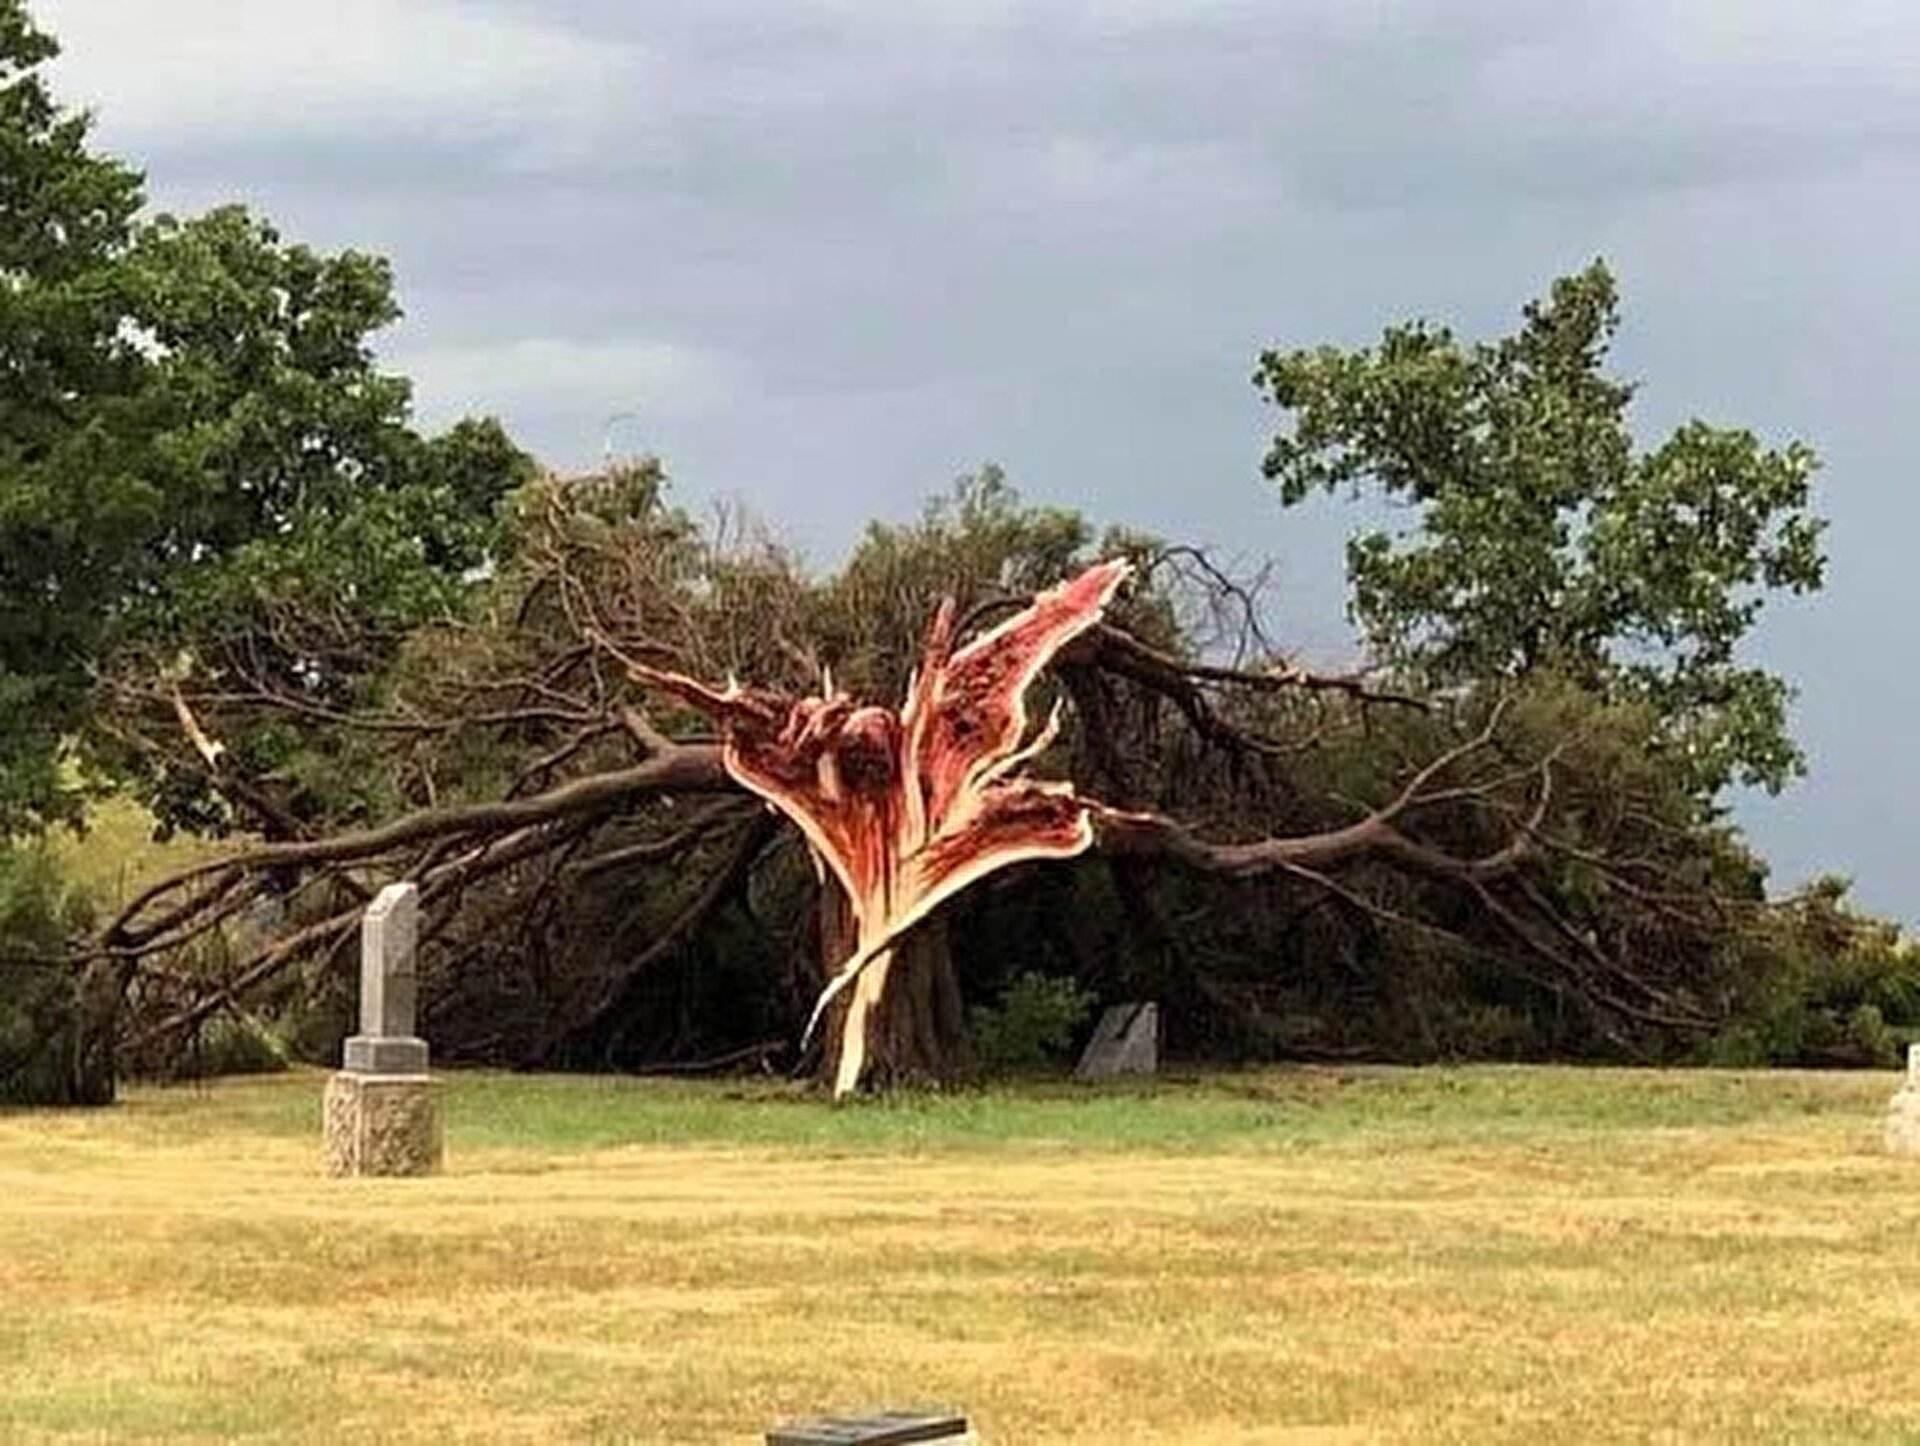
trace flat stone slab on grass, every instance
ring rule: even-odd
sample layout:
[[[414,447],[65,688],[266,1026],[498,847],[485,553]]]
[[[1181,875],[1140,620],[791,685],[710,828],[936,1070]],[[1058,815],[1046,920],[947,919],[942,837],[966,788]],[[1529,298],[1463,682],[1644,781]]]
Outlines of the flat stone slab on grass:
[[[977,1440],[963,1414],[886,1411],[859,1416],[835,1416],[815,1418],[780,1426],[766,1436],[767,1446],[908,1446],[912,1443],[933,1443],[937,1446],[976,1446]]]

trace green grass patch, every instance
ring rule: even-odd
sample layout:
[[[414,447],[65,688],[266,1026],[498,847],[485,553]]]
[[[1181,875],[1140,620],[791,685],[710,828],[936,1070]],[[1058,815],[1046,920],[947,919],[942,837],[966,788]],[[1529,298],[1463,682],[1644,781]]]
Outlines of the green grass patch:
[[[1521,1140],[1564,1146],[1624,1131],[1703,1129],[1804,1119],[1856,1120],[1863,1107],[1890,1092],[1879,1074],[1601,1069],[1474,1066],[1427,1070],[1294,1068],[1091,1085],[1067,1082],[905,1093],[835,1104],[804,1085],[781,1081],[750,1082],[451,1071],[441,1073],[451,1146],[484,1150],[582,1151],[665,1144],[790,1148],[888,1154],[1011,1149],[1200,1153],[1287,1150],[1316,1145],[1416,1146]],[[317,1130],[320,1072],[298,1071],[276,1080],[131,1087],[119,1107],[133,1138],[172,1144],[216,1130],[294,1138]]]

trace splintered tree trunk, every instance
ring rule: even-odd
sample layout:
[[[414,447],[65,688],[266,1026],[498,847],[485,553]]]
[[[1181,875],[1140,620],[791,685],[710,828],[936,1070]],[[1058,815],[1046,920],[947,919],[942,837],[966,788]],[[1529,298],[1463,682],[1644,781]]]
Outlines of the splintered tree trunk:
[[[945,924],[934,918],[911,932],[893,952],[874,960],[834,1006],[825,1026],[821,1078],[842,1094],[861,1084],[944,1083],[963,1077],[970,1069],[961,997]],[[857,939],[852,913],[842,892],[830,886],[822,890],[820,909],[822,960],[828,976],[854,952]]]
[[[948,598],[936,614],[905,701],[898,710],[857,702],[823,676],[821,696],[793,699],[731,683],[723,690],[680,674],[628,662],[630,675],[675,695],[721,722],[727,774],[796,822],[821,866],[850,895],[849,918],[823,919],[823,965],[830,980],[814,1011],[840,1013],[825,1055],[837,1097],[872,1079],[949,1078],[962,1058],[960,1003],[949,951],[936,926],[939,906],[988,875],[1020,862],[1078,857],[1093,845],[1095,806],[1077,797],[1069,783],[1028,778],[1020,770],[1054,741],[1061,722],[1058,708],[1035,730],[1024,696],[1043,667],[1062,647],[1094,626],[1132,569],[1126,560],[1111,558],[1037,595],[1031,605],[957,647],[955,603]]]

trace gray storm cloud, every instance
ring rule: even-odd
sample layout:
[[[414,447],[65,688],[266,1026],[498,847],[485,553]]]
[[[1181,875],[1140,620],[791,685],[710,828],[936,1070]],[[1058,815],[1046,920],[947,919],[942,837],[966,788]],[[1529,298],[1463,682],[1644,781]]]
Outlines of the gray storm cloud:
[[[590,464],[615,413],[636,413],[620,440],[664,453],[689,499],[738,498],[829,562],[871,515],[902,516],[956,473],[993,458],[1030,494],[1280,564],[1279,621],[1315,657],[1342,655],[1339,508],[1282,513],[1257,474],[1267,429],[1247,379],[1260,346],[1367,341],[1384,323],[1417,313],[1490,334],[1556,275],[1603,253],[1622,277],[1627,316],[1619,360],[1645,383],[1639,417],[1649,434],[1695,413],[1821,450],[1834,563],[1829,593],[1768,621],[1759,655],[1797,682],[1814,775],[1788,798],[1741,805],[1785,884],[1827,867],[1856,875],[1867,904],[1920,917],[1920,787],[1903,742],[1920,700],[1901,630],[1917,591],[1906,555],[1917,509],[1905,476],[1920,434],[1907,394],[1920,312],[1913,256],[1920,145],[1920,8],[1907,3],[1356,3],[882,4],[633,6],[615,1],[343,0],[324,8],[279,0],[43,0],[37,12],[69,45],[64,94],[97,109],[104,144],[148,166],[156,203],[179,210],[245,198],[306,240],[378,250],[395,260],[410,318],[389,343],[432,418],[492,411],[555,466]]]

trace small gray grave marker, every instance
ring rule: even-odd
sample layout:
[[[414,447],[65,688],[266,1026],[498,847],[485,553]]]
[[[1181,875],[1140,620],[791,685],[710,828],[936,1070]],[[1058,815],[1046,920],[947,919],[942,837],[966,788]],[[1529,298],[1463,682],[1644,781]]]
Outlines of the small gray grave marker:
[[[977,1446],[977,1437],[970,1431],[966,1417],[957,1413],[886,1411],[859,1416],[830,1416],[789,1423],[767,1433],[766,1446],[908,1446],[926,1442],[930,1446]]]
[[[1104,1012],[1076,1068],[1076,1076],[1085,1079],[1098,1079],[1130,1074],[1157,1074],[1159,1029],[1157,1003],[1145,1002],[1112,1006]]]

